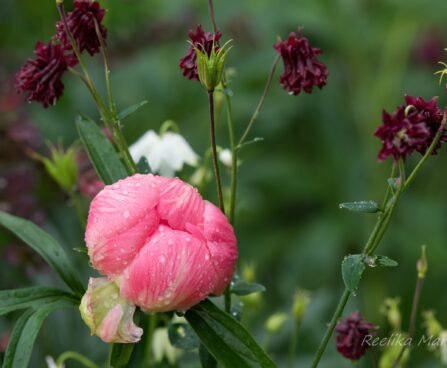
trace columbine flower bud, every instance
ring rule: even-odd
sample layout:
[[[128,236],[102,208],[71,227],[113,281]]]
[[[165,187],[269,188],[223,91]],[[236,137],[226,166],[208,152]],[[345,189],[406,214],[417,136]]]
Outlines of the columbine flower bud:
[[[426,255],[426,247],[424,244],[421,248],[421,256],[417,262],[418,279],[419,278],[425,278],[427,270],[428,270],[428,265]]]
[[[78,171],[76,157],[76,151],[72,146],[65,151],[61,145],[57,146],[49,145],[51,156],[50,158],[35,154],[35,157],[43,163],[48,173],[58,184],[62,188],[67,192],[72,192],[76,185],[78,177]]]
[[[400,299],[398,298],[386,298],[381,309],[381,311],[387,318],[388,322],[391,326],[394,331],[400,331],[401,327],[401,323],[402,319],[401,314],[399,308]]]
[[[435,337],[439,337],[443,329],[442,325],[439,322],[435,317],[435,315],[434,311],[430,310],[423,312],[423,315],[424,323],[427,333],[427,335]]]
[[[80,309],[81,315],[84,321],[91,329],[91,334],[99,336],[104,342],[111,343],[134,343],[139,341],[144,331],[133,323],[133,317],[135,310],[135,305],[126,299],[120,296],[120,292],[117,285],[106,278],[90,278],[88,289],[81,300]]]
[[[281,331],[288,319],[288,318],[287,314],[283,313],[275,313],[268,318],[265,324],[265,327],[267,331],[271,334],[277,334]]]
[[[204,85],[207,90],[211,92],[221,83],[225,61],[228,54],[232,47],[230,44],[232,40],[230,40],[217,50],[213,47],[209,55],[200,45],[194,47],[196,53],[198,73],[200,82]]]
[[[301,321],[308,304],[310,303],[310,297],[309,293],[305,290],[299,290],[295,293],[294,300],[294,301],[292,309],[293,314],[296,321]]]

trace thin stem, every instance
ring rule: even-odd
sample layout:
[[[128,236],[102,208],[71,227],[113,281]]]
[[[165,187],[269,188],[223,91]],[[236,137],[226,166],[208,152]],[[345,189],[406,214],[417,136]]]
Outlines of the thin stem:
[[[86,220],[85,215],[82,209],[79,198],[75,192],[71,191],[69,194],[70,200],[76,212],[76,214],[80,223],[83,228],[85,228],[86,224]]]
[[[424,282],[425,277],[418,277],[417,279],[414,296],[413,295],[413,300],[411,313],[409,325],[409,329],[408,338],[411,340],[413,337],[415,330],[417,316],[417,312],[420,299],[420,297]],[[407,348],[407,344],[403,344],[402,348],[399,353],[393,365],[393,368],[397,368]]]
[[[311,366],[312,368],[316,368],[318,365],[332,335],[336,325],[349,299],[351,292],[347,289],[345,289],[343,294],[335,311],[324,336],[318,348]]]
[[[223,197],[222,187],[218,161],[215,133],[215,127],[214,104],[214,91],[208,91],[209,103],[210,125],[210,132],[212,152],[214,171],[216,182],[217,193],[218,195],[219,206],[222,212],[225,213]]]
[[[238,170],[237,166],[238,156],[237,150],[235,144],[235,138],[232,111],[231,97],[226,94],[227,116],[227,120],[229,132],[229,136],[230,146],[232,156],[231,171],[230,198],[230,206],[228,215],[230,223],[234,226],[235,220],[235,210],[237,187],[237,174]]]
[[[300,329],[301,324],[301,320],[296,320],[294,326],[292,333],[292,336],[290,342],[288,354],[288,366],[289,368],[293,368],[294,364],[295,354],[298,342],[298,337]]]
[[[147,334],[146,343],[144,353],[144,368],[150,368],[152,365],[152,352],[153,334],[157,325],[157,315],[155,314],[150,314],[148,318],[148,322],[146,334]]]
[[[79,353],[78,353],[74,351],[69,351],[62,353],[57,360],[56,363],[57,366],[62,366],[65,361],[69,359],[72,359],[77,361],[87,368],[99,368],[99,366],[98,366],[90,360]]]
[[[277,65],[280,59],[280,55],[277,55],[273,62],[272,67],[265,86],[263,93],[253,114],[251,117],[249,122],[243,134],[238,143],[237,148],[238,150],[246,139],[254,123],[263,107],[266,97],[268,93],[275,73]]]
[[[213,0],[208,0],[209,9],[211,21],[213,26],[214,33],[217,33],[218,31],[218,29],[215,17],[214,11]]]

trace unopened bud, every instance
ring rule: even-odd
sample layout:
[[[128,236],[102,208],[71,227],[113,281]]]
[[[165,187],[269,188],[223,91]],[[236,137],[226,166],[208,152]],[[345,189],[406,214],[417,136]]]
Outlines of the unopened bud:
[[[285,324],[288,318],[287,314],[283,313],[275,313],[268,318],[265,324],[265,327],[267,331],[271,334],[277,334],[281,331]]]
[[[307,307],[310,302],[310,295],[308,291],[304,290],[299,290],[295,293],[294,300],[292,310],[294,317],[297,322],[301,321]]]
[[[80,308],[81,315],[83,320],[90,328],[92,335],[96,335],[101,338],[104,342],[111,343],[134,343],[139,341],[144,331],[133,323],[133,317],[135,310],[135,305],[126,299],[120,296],[120,292],[117,285],[106,278],[90,278],[88,288],[81,301]]]
[[[381,310],[382,313],[386,316],[389,323],[394,331],[400,331],[401,327],[401,323],[402,319],[401,314],[399,308],[400,299],[398,298],[387,298],[385,300]]]
[[[427,335],[435,337],[435,338],[440,336],[443,329],[442,325],[439,322],[435,317],[435,315],[434,311],[430,310],[422,313],[423,318],[424,320],[424,324],[426,329]]]
[[[421,256],[417,262],[417,266],[418,278],[425,278],[428,268],[428,264],[426,256],[426,247],[424,244],[421,248]]]

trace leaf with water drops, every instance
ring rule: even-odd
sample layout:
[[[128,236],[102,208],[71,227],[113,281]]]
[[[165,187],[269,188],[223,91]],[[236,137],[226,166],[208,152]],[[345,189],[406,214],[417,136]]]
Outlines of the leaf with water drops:
[[[200,341],[197,335],[188,323],[171,323],[168,328],[168,333],[169,339],[172,345],[180,349],[187,350],[195,349],[199,347]]]
[[[250,283],[243,281],[238,281],[231,286],[231,292],[237,295],[242,296],[249,295],[255,293],[261,292],[265,292],[266,288],[262,285],[257,283]]]
[[[377,213],[379,210],[379,206],[377,202],[373,201],[357,201],[353,202],[346,202],[339,204],[339,209],[344,209],[355,212],[368,213]]]
[[[361,278],[364,271],[366,267],[364,261],[364,256],[360,254],[356,254],[354,255],[350,255],[344,258],[342,264],[342,275],[344,283],[346,287],[349,291],[354,292],[358,287]]]

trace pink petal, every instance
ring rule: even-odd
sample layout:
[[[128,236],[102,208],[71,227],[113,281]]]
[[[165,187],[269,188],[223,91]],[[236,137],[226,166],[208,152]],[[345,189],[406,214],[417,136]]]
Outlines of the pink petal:
[[[152,237],[150,242],[145,245],[136,258],[125,272],[121,280],[120,288],[122,296],[127,298],[139,306],[148,311],[156,312],[174,310],[184,310],[196,304],[207,296],[215,287],[215,271],[206,244],[199,239],[184,231],[173,230],[161,224]]]

